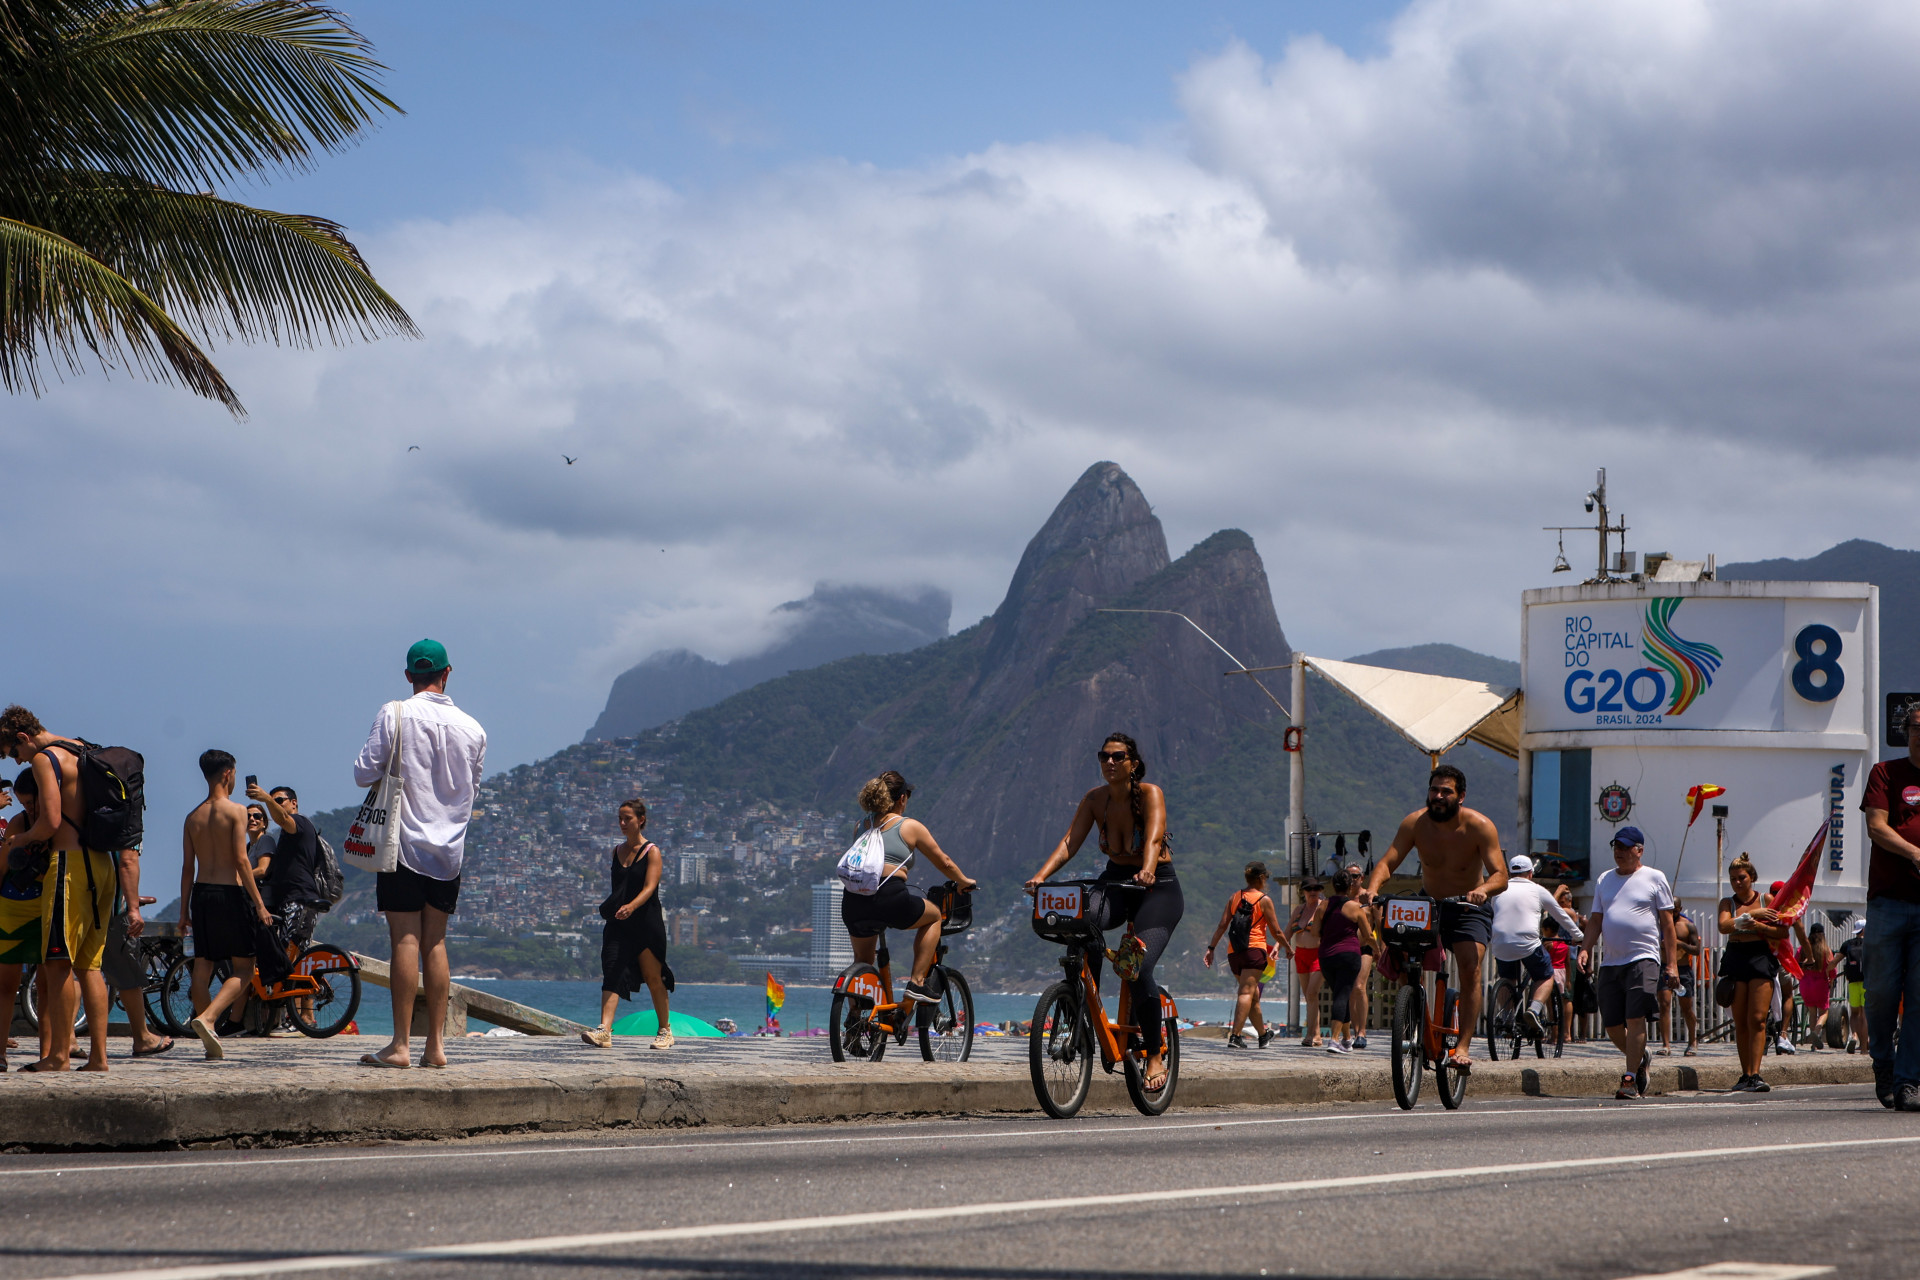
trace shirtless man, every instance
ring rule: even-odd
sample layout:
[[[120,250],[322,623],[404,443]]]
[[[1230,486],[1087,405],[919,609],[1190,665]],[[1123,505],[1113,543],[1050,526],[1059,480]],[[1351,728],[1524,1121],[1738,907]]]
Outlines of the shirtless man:
[[[1682,1056],[1696,1056],[1697,1020],[1694,1004],[1695,965],[1702,948],[1699,932],[1682,912],[1682,903],[1676,898],[1673,914],[1678,981],[1671,989],[1663,985],[1659,993],[1660,1009],[1659,1032],[1662,1046],[1656,1056],[1670,1056],[1671,1049],[1673,1004],[1678,1000],[1686,1032],[1686,1046]]]
[[[274,921],[262,900],[247,855],[246,808],[231,799],[237,766],[233,755],[217,749],[204,752],[198,762],[209,787],[209,796],[188,815],[184,823],[180,934],[193,939],[194,953],[191,1000],[196,1013],[187,1026],[202,1042],[207,1060],[220,1059],[225,1056],[215,1031],[220,1015],[244,998],[254,968],[254,921],[269,929]],[[218,960],[229,960],[232,974],[210,1000],[207,992]]]
[[[0,836],[0,856],[15,846],[51,841],[51,859],[41,895],[44,993],[43,1026],[51,1019],[46,1056],[23,1069],[38,1072],[67,1070],[74,1045],[74,975],[89,1019],[90,1054],[84,1070],[105,1072],[109,995],[101,969],[119,876],[110,852],[85,850],[73,815],[82,813],[77,756],[68,747],[69,740],[49,732],[27,708],[13,705],[0,712],[0,749],[19,764],[30,765],[39,796],[38,815],[30,827]]]
[[[1409,814],[1402,822],[1389,849],[1374,870],[1359,898],[1369,903],[1410,851],[1418,851],[1424,892],[1437,899],[1465,896],[1465,903],[1440,903],[1439,930],[1442,945],[1450,950],[1458,963],[1459,1015],[1462,1034],[1449,1059],[1463,1074],[1471,1070],[1469,1050],[1473,1028],[1477,1027],[1482,997],[1481,963],[1492,934],[1493,911],[1487,902],[1506,888],[1509,877],[1495,825],[1481,813],[1462,806],[1467,782],[1459,769],[1441,764],[1430,775],[1426,809]]]
[[[1321,1043],[1318,997],[1323,980],[1319,962],[1320,929],[1326,906],[1322,882],[1309,878],[1301,884],[1302,900],[1293,906],[1285,933],[1293,949],[1295,975],[1304,979],[1304,1003],[1302,1021],[1305,1032],[1301,1043],[1305,1047],[1318,1047]]]

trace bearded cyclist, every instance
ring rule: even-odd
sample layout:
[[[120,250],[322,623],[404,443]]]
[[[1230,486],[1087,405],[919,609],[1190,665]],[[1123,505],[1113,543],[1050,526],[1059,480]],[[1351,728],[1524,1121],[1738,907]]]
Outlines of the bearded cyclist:
[[[1517,988],[1523,971],[1527,978],[1528,1003],[1521,1012],[1532,1024],[1528,1032],[1545,1035],[1545,1003],[1554,981],[1554,966],[1540,935],[1542,915],[1553,918],[1565,937],[1578,937],[1584,928],[1555,900],[1554,895],[1533,880],[1534,863],[1526,854],[1517,854],[1508,859],[1509,884],[1495,901],[1491,948],[1497,978],[1513,978]]]

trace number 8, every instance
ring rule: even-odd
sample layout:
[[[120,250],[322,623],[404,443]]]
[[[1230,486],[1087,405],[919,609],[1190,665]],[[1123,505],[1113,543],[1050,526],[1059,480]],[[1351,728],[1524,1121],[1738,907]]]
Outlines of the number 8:
[[[1828,702],[1838,697],[1844,685],[1844,675],[1837,661],[1842,649],[1842,638],[1835,629],[1824,624],[1812,624],[1803,628],[1794,639],[1794,650],[1800,659],[1793,668],[1791,674],[1792,685],[1798,695],[1811,702]],[[1826,681],[1820,685],[1813,684],[1812,675],[1817,672],[1824,675]],[[1824,645],[1824,652],[1816,655],[1813,648],[1817,644]]]

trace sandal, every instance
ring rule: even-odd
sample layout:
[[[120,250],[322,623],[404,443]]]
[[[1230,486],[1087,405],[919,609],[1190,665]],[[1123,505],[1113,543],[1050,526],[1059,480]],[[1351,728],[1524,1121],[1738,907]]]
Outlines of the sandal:
[[[1160,1067],[1158,1077],[1148,1073],[1143,1080],[1143,1090],[1150,1094],[1157,1094],[1165,1089],[1170,1074],[1164,1064]]]
[[[1455,1057],[1449,1056],[1446,1064],[1463,1076],[1470,1075],[1472,1070],[1472,1063],[1470,1058]]]

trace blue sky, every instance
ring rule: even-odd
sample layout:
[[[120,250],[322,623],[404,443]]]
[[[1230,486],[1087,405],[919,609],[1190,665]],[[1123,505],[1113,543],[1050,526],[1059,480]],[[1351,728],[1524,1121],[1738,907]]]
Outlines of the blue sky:
[[[348,766],[411,641],[432,634],[454,655],[453,695],[489,728],[491,766],[506,769],[579,740],[619,671],[662,646],[728,659],[766,643],[768,610],[824,581],[944,587],[960,628],[995,608],[1026,541],[1089,463],[1119,461],[1153,501],[1176,553],[1225,526],[1255,537],[1290,641],[1324,657],[1441,640],[1514,657],[1521,590],[1550,583],[1551,525],[1571,522],[1599,464],[1640,549],[1730,561],[1814,554],[1851,536],[1916,545],[1904,457],[1920,388],[1920,30],[1909,2],[1430,0],[1415,4],[845,6],[407,3],[351,5],[406,112],[312,173],[233,195],[342,220],[424,337],[308,351],[226,347],[217,357],[253,413],[244,424],[174,388],[88,372],[0,406],[16,529],[60,529],[73,556],[122,567],[107,593],[22,539],[8,584],[32,609],[8,692],[62,732],[139,747],[149,758],[151,876],[168,879],[179,817],[199,798],[194,756],[216,744],[321,809],[353,799]]]

